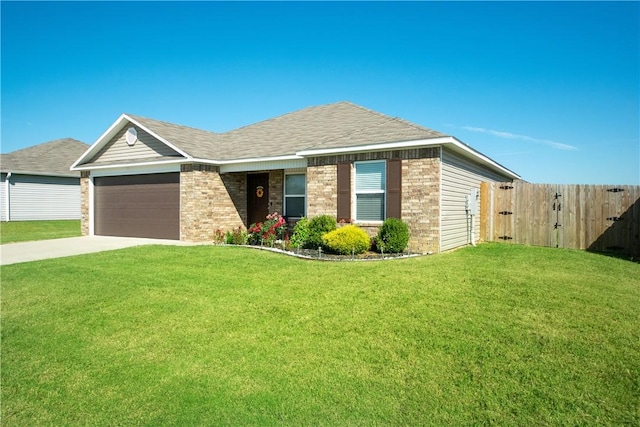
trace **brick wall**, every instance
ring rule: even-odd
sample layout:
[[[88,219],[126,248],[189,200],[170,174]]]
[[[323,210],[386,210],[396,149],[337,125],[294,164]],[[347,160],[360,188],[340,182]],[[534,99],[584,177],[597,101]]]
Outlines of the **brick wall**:
[[[246,183],[246,173],[243,172],[239,173],[229,173],[221,174],[220,177],[228,195],[243,225],[246,226],[247,210]],[[221,228],[226,229],[236,228],[241,225],[236,223],[236,219],[233,219],[231,222],[225,223],[227,225]],[[224,223],[225,218],[222,219]]]
[[[320,215],[326,214],[336,216],[337,212],[337,169],[335,164],[330,164],[326,165],[309,166],[306,173],[307,187],[307,217],[311,218]]]
[[[90,173],[87,171],[82,171],[81,174],[80,184],[81,198],[81,232],[82,236],[88,236],[90,233],[90,206],[89,208],[90,201],[89,197],[90,177]]]
[[[269,213],[277,212],[283,215],[284,205],[284,170],[274,170],[269,172]]]
[[[404,160],[402,164],[402,220],[408,224],[411,235],[409,243],[409,250],[413,252],[427,253],[428,252],[435,253],[439,252],[440,225],[440,160],[438,156],[428,158]]]
[[[353,154],[313,158],[309,159],[307,171],[307,216],[312,217],[323,214],[337,216],[337,163],[372,160],[402,159],[402,220],[408,224],[411,234],[409,245],[409,251],[423,253],[439,251],[440,216],[440,147]],[[371,236],[375,236],[379,228],[378,224],[358,224]],[[355,181],[354,172],[352,168],[352,186]]]
[[[245,174],[230,174],[220,175],[216,166],[197,165],[182,165],[180,177],[181,217],[181,239],[188,241],[212,241],[216,230],[221,229],[225,231],[245,225],[242,213],[246,214],[246,197],[242,198],[246,185]]]

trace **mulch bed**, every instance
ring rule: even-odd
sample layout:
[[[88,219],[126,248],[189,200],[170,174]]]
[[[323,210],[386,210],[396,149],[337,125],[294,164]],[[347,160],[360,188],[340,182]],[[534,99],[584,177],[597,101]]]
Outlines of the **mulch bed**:
[[[405,258],[418,256],[423,254],[411,253],[383,254],[369,251],[362,254],[354,255],[341,255],[326,253],[321,251],[309,249],[292,249],[288,251],[280,249],[262,246],[257,246],[247,245],[246,247],[271,251],[301,258],[323,261],[379,261],[383,260]]]

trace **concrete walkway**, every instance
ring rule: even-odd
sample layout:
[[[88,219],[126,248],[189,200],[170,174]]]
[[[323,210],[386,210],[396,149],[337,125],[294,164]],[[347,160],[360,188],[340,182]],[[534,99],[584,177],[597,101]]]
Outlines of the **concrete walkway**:
[[[185,246],[194,245],[194,243],[171,240],[166,240],[142,238],[114,237],[104,236],[87,236],[39,241],[12,243],[0,245],[0,265],[7,265],[24,262],[55,258],[113,250],[142,245],[180,245]]]

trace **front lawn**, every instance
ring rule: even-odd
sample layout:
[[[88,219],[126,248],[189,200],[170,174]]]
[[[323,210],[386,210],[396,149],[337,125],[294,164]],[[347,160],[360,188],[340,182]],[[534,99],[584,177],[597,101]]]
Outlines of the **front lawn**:
[[[640,264],[584,252],[491,243],[446,254],[392,261],[332,263],[302,260],[240,247],[140,247],[89,255],[2,267],[2,425],[397,425],[638,425],[640,421]]]
[[[43,240],[81,236],[80,220],[50,220],[48,221],[27,221],[5,222],[0,222],[0,244],[28,241]]]

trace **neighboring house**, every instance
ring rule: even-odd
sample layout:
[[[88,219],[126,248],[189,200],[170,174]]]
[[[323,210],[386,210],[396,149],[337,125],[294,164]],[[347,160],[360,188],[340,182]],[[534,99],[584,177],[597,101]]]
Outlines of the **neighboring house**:
[[[221,134],[186,127],[124,113],[74,164],[72,170],[81,172],[83,234],[153,237],[191,241],[211,241],[217,229],[230,230],[264,220],[268,212],[282,212],[291,222],[302,216],[332,215],[338,222],[354,222],[373,235],[386,217],[399,217],[410,226],[410,250],[416,252],[437,252],[468,244],[479,234],[479,218],[470,215],[479,206],[478,191],[481,181],[508,181],[519,179],[518,175],[453,137],[346,102],[341,102],[304,109]]]
[[[69,138],[52,141],[35,146],[0,155],[0,208],[2,221],[48,220],[66,219],[80,219],[80,172],[70,170],[70,166],[89,146],[82,142]]]

